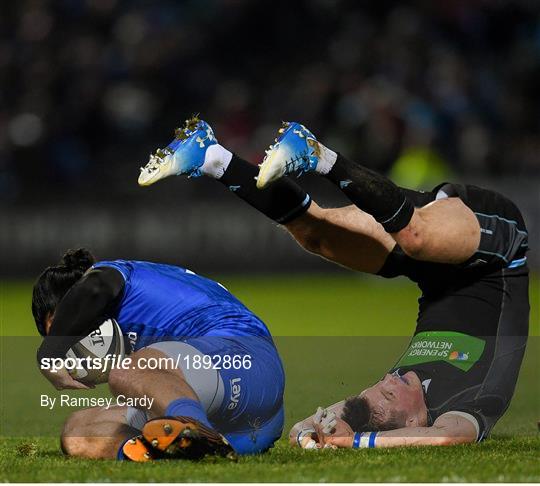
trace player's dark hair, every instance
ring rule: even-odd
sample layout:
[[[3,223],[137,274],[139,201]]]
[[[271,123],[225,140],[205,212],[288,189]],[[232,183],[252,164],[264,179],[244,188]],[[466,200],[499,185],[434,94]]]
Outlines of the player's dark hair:
[[[47,316],[54,312],[55,308],[66,293],[96,261],[94,257],[90,251],[84,248],[80,248],[67,250],[61,260],[57,265],[47,267],[38,278],[33,287],[32,304],[32,311],[38,331],[43,337],[45,334],[45,323]]]
[[[341,418],[356,432],[380,431],[397,429],[404,426],[397,417],[393,417],[383,420],[380,417],[370,405],[366,397],[356,396],[351,397],[346,400]]]

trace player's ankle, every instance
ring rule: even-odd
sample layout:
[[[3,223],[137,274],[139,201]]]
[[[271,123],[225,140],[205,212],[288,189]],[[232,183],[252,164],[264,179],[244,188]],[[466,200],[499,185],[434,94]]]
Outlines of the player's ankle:
[[[327,175],[333,167],[337,160],[338,154],[325,146],[322,143],[318,142],[320,150],[319,160],[315,169],[316,172],[322,175]]]
[[[222,146],[218,144],[211,145],[206,151],[204,162],[201,168],[202,173],[208,176],[216,179],[220,179],[231,162],[233,154]]]
[[[171,416],[183,416],[190,417],[197,420],[208,427],[212,428],[207,416],[206,412],[199,401],[192,399],[183,397],[172,401],[167,407],[164,415]]]

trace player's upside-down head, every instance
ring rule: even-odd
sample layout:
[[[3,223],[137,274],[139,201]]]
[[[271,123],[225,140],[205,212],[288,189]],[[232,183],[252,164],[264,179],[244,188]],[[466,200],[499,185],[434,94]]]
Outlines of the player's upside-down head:
[[[343,411],[342,417],[355,432],[390,430],[407,427],[427,426],[427,408],[425,404],[423,389],[419,377],[413,372],[409,372],[402,376],[395,374],[386,374],[384,378],[372,386],[366,389],[357,396],[347,399]]]
[[[32,311],[38,331],[43,337],[47,334],[54,312],[58,304],[67,292],[83,275],[96,261],[94,257],[90,251],[84,248],[77,248],[79,249],[67,250],[58,264],[47,267],[40,275],[36,281],[33,288],[32,303]]]

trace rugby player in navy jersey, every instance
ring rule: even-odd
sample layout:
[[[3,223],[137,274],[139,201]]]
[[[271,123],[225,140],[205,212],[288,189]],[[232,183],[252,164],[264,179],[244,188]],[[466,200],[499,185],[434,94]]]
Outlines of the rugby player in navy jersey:
[[[177,266],[137,261],[96,261],[86,249],[67,251],[59,264],[45,269],[34,286],[32,308],[38,331],[45,337],[38,351],[38,362],[42,364],[44,358],[63,358],[74,343],[98,328],[105,319],[114,318],[132,343],[131,367],[110,369],[108,384],[113,395],[139,399],[145,397],[154,398],[150,410],[123,406],[85,409],[72,414],[65,424],[61,440],[63,451],[69,455],[93,458],[115,458],[142,461],[165,458],[199,458],[207,454],[226,456],[264,452],[281,436],[284,416],[283,409],[284,375],[281,362],[269,331],[263,322],[220,284]],[[41,367],[42,372],[57,389],[84,389],[85,385],[73,379],[65,368],[55,372]],[[147,363],[165,363],[157,368]],[[174,358],[167,362],[159,358]]]
[[[513,394],[527,341],[529,312],[527,263],[528,235],[521,213],[514,203],[496,192],[470,185],[443,183],[430,192],[418,192],[398,187],[382,175],[349,160],[320,143],[306,127],[298,123],[284,123],[259,169],[229,151],[218,143],[210,125],[195,118],[187,121],[168,148],[158,150],[141,170],[138,183],[144,187],[171,175],[208,176],[217,179],[247,203],[286,228],[299,244],[309,251],[348,268],[389,278],[404,275],[417,283],[422,292],[416,329],[409,346],[398,361],[380,381],[349,398],[325,408],[295,425],[290,434],[291,444],[303,447],[383,447],[429,445],[448,445],[478,441],[486,438],[499,418],[505,413]],[[336,185],[352,202],[352,206],[330,209],[320,208],[299,185],[287,175],[315,172]]]

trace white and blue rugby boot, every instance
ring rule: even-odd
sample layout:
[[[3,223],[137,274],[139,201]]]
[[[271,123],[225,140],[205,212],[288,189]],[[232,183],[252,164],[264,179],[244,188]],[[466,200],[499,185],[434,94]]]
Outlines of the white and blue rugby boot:
[[[319,161],[320,151],[319,143],[314,135],[304,126],[296,122],[283,122],[282,126],[279,130],[279,136],[266,152],[266,155],[259,169],[259,174],[257,178],[257,188],[261,190],[283,176],[295,173],[299,175],[315,170]]]
[[[210,146],[216,144],[217,140],[209,124],[195,116],[185,122],[184,127],[175,130],[175,138],[166,148],[157,150],[154,154],[150,155],[149,162],[141,170],[138,180],[139,186],[148,186],[160,180],[170,176],[184,174],[190,177],[198,177],[202,175],[200,168],[204,164],[206,150]]]

